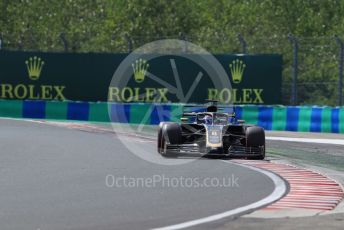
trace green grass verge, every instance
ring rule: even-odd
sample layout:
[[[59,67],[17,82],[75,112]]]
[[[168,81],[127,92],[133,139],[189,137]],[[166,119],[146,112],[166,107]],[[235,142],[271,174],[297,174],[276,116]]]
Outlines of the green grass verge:
[[[286,149],[268,148],[267,151],[267,156],[275,156],[301,162],[302,163],[309,164],[322,167],[334,169],[335,170],[344,171],[344,156],[333,155],[327,154],[321,151],[316,152],[312,151],[307,151],[294,148],[292,149]]]

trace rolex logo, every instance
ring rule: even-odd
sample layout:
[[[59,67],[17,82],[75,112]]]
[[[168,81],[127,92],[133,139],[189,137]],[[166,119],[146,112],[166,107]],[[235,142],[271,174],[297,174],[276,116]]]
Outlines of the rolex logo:
[[[136,60],[132,65],[135,81],[139,83],[143,82],[149,65],[146,60],[140,59],[138,60]]]
[[[29,77],[32,80],[38,80],[41,74],[42,69],[44,64],[44,61],[40,58],[36,56],[32,57],[29,58],[29,59],[25,61],[25,65],[26,64]]]
[[[229,65],[230,70],[231,72],[232,78],[234,83],[240,83],[242,80],[243,74],[246,67],[246,66],[243,62],[243,61],[236,59],[230,64]]]

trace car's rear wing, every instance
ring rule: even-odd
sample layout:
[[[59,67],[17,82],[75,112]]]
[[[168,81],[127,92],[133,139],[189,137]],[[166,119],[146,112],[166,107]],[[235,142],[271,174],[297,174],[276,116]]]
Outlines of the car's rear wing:
[[[183,112],[182,116],[185,117],[190,117],[198,115],[197,114],[196,112],[188,112],[190,113],[186,112]]]

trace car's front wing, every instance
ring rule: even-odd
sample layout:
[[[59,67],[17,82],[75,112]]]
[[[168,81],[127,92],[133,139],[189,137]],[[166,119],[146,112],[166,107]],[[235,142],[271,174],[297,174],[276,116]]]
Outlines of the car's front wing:
[[[265,151],[264,146],[258,147],[248,147],[240,145],[232,145],[227,149],[229,150],[224,150],[223,148],[215,149],[204,148],[200,148],[198,144],[179,144],[181,145],[173,144],[166,144],[166,148],[171,152],[177,153],[184,153],[182,154],[191,153],[197,153],[201,154],[218,155],[228,156],[239,157],[252,157],[261,156],[264,152]]]

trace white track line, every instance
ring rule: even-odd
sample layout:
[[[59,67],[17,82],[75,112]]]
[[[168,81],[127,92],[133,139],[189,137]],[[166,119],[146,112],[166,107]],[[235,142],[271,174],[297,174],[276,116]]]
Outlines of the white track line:
[[[265,175],[269,177],[273,182],[275,186],[274,190],[271,194],[264,198],[254,203],[238,208],[221,213],[202,218],[189,221],[173,225],[152,229],[155,230],[175,230],[182,229],[202,224],[211,222],[232,216],[247,212],[256,209],[274,202],[278,200],[286,194],[287,188],[285,181],[275,174],[269,171],[247,165],[237,164],[243,167],[256,171]],[[224,160],[222,161],[231,164],[235,164]]]
[[[299,138],[281,137],[266,137],[266,140],[283,141],[294,142],[311,143],[326,144],[343,145],[344,145],[344,139],[323,139],[305,138]]]

